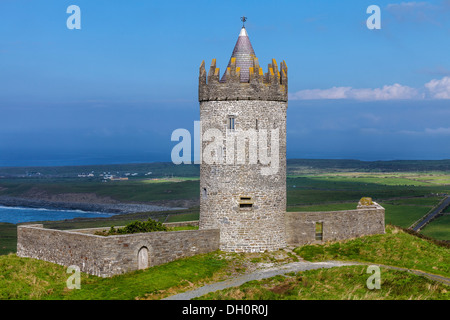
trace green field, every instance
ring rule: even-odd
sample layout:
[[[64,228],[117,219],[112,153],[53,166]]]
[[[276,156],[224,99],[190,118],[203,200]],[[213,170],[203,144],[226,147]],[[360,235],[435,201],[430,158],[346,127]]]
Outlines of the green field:
[[[380,203],[385,209],[385,223],[391,224],[406,228],[410,227],[413,223],[422,217],[429,212],[432,206],[424,206],[402,205],[395,205],[382,202]]]
[[[439,193],[450,193],[450,186],[446,185],[431,185],[425,186],[421,183],[404,185],[400,182],[395,185],[394,178],[389,178],[390,184],[362,181],[357,178],[351,178],[347,177],[343,178],[331,175],[325,176],[287,177],[288,206],[325,203],[328,202],[347,202],[352,200],[357,202],[361,198],[367,196],[371,197],[378,202],[389,199],[398,198],[405,198],[429,196]],[[383,180],[382,177],[376,180]],[[414,183],[412,179],[409,183]]]
[[[445,215],[439,217],[434,220],[423,229],[422,228],[421,233],[425,235],[436,239],[450,241],[450,215]]]
[[[438,205],[442,199],[444,197],[431,196],[429,197],[423,197],[411,198],[399,199],[387,200],[383,201],[383,203],[388,204],[399,205],[420,206],[433,207]]]

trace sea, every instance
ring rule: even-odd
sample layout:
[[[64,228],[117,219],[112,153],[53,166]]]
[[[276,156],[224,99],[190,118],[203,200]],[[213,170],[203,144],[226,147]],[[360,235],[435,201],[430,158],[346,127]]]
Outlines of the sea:
[[[0,166],[10,167],[31,166],[62,166],[85,165],[108,164],[133,163],[145,163],[160,160],[152,154],[134,155],[121,154],[107,155],[99,155],[83,156],[71,154],[43,154],[35,153],[27,154],[20,152],[0,152]],[[84,218],[107,217],[114,215],[114,214],[76,210],[60,210],[40,208],[8,207],[0,205],[0,223],[4,222],[16,224],[18,223],[38,221],[52,221],[77,218]],[[166,159],[164,157],[163,161],[171,161]]]
[[[0,206],[0,222],[12,223],[13,224],[28,222],[41,221],[52,221],[69,219],[78,218],[84,218],[107,217],[114,215],[110,213],[92,212],[83,211],[79,210],[59,210],[39,208],[11,207]]]

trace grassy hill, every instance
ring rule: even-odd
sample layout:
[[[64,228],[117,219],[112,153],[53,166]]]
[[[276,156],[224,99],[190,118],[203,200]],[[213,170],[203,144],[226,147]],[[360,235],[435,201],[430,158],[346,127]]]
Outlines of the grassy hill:
[[[109,278],[103,278],[82,274],[80,290],[66,288],[67,273],[64,267],[47,262],[26,258],[20,258],[13,254],[0,256],[0,299],[105,299],[158,299],[165,296],[193,289],[208,283],[220,281],[252,269],[259,263],[284,263],[296,260],[291,253],[286,260],[279,260],[280,252],[257,254],[237,254],[214,252],[175,261],[159,266]],[[404,272],[382,268],[381,290],[370,291],[365,285],[368,275],[364,266],[354,266],[304,272],[247,283],[240,287],[202,297],[201,299],[376,299],[448,299],[448,287],[423,277]],[[387,234],[321,245],[299,247],[294,251],[307,260],[352,260],[405,267],[450,277],[450,249],[432,241],[415,236],[395,227],[387,226]]]
[[[54,300],[68,299],[75,300],[108,300],[112,299],[133,300],[138,297],[144,297],[170,288],[187,287],[192,283],[201,283],[220,273],[227,265],[226,261],[219,259],[217,252],[205,255],[200,255],[186,259],[181,259],[164,265],[109,278],[102,278],[81,273],[81,289],[67,289],[66,281],[70,275],[66,273],[66,267],[47,262],[28,258],[20,258],[13,254],[6,255],[0,257],[0,299],[29,300],[27,299]]]
[[[369,290],[366,285],[367,278],[371,276],[367,272],[367,266],[350,266],[336,268],[312,270],[284,275],[258,281],[251,281],[236,288],[232,288],[210,293],[195,300],[449,300],[448,287],[431,281],[425,278],[409,273],[381,268],[382,284],[380,289]]]
[[[257,281],[248,282],[240,286],[210,293],[198,299],[244,300],[369,300],[450,300],[449,287],[418,275],[385,267],[380,267],[381,281],[381,288],[377,290],[369,290],[365,284],[369,276],[366,265],[313,270],[288,274]],[[308,245],[297,248],[294,251],[307,260],[316,261],[338,260],[364,262],[370,264],[382,264],[407,268],[450,277],[450,246],[443,244],[437,244],[432,241],[414,236],[394,226],[388,226],[385,235],[368,236],[356,239],[319,245]]]
[[[306,245],[295,249],[295,252],[307,260],[312,261],[337,260],[366,262],[413,269],[450,277],[450,246],[449,244],[415,236],[398,227],[388,225],[386,228],[386,234],[368,236],[344,241],[328,243],[321,245]]]

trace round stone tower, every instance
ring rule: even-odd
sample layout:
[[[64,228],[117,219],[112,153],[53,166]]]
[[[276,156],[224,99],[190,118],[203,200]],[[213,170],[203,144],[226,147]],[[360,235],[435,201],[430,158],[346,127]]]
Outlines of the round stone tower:
[[[220,249],[225,251],[242,252],[260,252],[277,250],[286,246],[285,229],[286,191],[286,117],[288,96],[287,91],[287,66],[283,60],[278,68],[277,62],[273,59],[266,74],[260,67],[249,39],[246,29],[242,27],[226,71],[221,79],[214,58],[207,75],[204,60],[200,66],[199,83],[199,94],[201,130],[200,199],[200,229],[220,228]]]

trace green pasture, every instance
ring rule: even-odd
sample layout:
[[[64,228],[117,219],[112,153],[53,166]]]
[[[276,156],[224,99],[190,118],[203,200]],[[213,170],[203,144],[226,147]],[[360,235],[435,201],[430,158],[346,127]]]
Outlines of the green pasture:
[[[427,236],[437,239],[450,241],[450,215],[445,215],[437,218],[430,223],[423,229],[422,228],[421,233]]]

